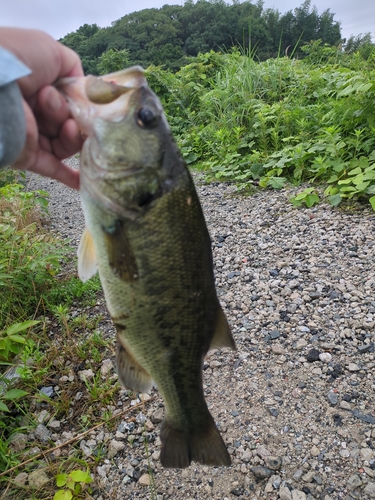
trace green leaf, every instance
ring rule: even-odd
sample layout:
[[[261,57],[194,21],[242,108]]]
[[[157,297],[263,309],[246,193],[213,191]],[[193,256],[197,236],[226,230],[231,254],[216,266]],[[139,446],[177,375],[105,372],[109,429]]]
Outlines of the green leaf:
[[[60,490],[56,492],[53,498],[53,500],[71,500],[73,497],[73,493],[70,491],[72,490]]]
[[[339,205],[342,201],[342,198],[340,194],[334,194],[328,198],[331,205],[331,206],[335,206]]]
[[[92,479],[90,475],[87,471],[77,470],[70,473],[70,477],[71,477],[73,481],[78,482],[86,482],[84,483],[92,482]]]
[[[14,342],[24,344],[26,341],[26,339],[19,335],[15,334],[13,335],[9,335],[9,337],[8,338]]]
[[[374,211],[375,211],[375,196],[372,196],[369,200],[370,203]]]
[[[7,335],[12,335],[21,331],[23,331],[39,323],[39,321],[31,320],[30,320],[20,323],[16,323],[10,326],[6,331]]]
[[[19,389],[12,389],[8,391],[1,397],[8,400],[15,400],[28,394],[27,392]]]
[[[306,206],[309,208],[314,205],[314,204],[319,202],[319,197],[317,194],[313,193],[306,196],[305,203],[306,201]]]
[[[1,401],[0,402],[0,411],[1,411],[5,412],[4,411],[8,412],[10,411],[6,404]]]
[[[56,477],[56,485],[59,487],[61,487],[65,485],[67,481],[67,474],[58,474]]]

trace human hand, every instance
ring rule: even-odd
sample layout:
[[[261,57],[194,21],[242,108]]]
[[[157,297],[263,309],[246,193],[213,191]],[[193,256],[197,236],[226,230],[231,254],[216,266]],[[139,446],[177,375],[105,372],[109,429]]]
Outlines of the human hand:
[[[61,160],[71,156],[80,150],[83,141],[76,122],[71,117],[68,106],[64,98],[52,85],[58,78],[69,76],[84,76],[80,60],[77,54],[70,49],[64,46],[45,33],[40,31],[14,28],[0,28],[0,45],[12,53],[32,70],[32,74],[19,79],[18,83],[23,97],[23,102],[26,121],[26,142],[22,152],[12,167],[17,169],[28,170],[56,179],[75,189],[79,189],[79,172],[68,167]]]

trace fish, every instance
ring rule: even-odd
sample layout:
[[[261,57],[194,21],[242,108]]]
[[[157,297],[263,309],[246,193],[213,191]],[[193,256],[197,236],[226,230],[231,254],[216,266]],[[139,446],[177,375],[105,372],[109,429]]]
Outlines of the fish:
[[[174,139],[159,99],[149,87],[142,67],[136,66],[104,76],[70,77],[62,79],[55,85],[65,98],[85,140],[80,155],[80,194],[86,224],[78,250],[78,275],[85,282],[98,271],[109,312],[116,329],[117,340],[116,359],[119,380],[128,389],[137,393],[147,393],[155,384],[164,400],[165,417],[161,425],[161,465],[167,468],[186,468],[193,462],[216,466],[230,466],[231,458],[204,398],[202,374],[203,360],[209,349],[227,347],[234,350],[235,344],[229,325],[218,299],[215,287],[211,242],[200,202],[191,176]]]

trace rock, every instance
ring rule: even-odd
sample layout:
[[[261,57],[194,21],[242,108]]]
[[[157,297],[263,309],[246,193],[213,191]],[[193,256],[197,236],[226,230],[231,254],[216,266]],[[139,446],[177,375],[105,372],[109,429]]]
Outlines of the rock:
[[[280,500],[292,500],[292,494],[288,487],[284,485],[281,485],[278,493]]]
[[[34,432],[35,436],[39,441],[43,443],[47,443],[50,440],[51,432],[45,425],[41,424],[39,424],[36,428]]]
[[[279,331],[277,330],[273,330],[275,331],[271,331],[269,335],[270,335],[271,340],[275,340],[281,337],[279,336],[281,335]]]
[[[319,360],[319,358],[320,354],[321,354],[319,350],[315,349],[311,349],[306,355],[306,358],[308,362],[314,362]]]
[[[29,474],[28,477],[28,483],[31,488],[36,489],[41,489],[44,485],[48,483],[49,481],[50,480],[45,471],[37,469]]]
[[[162,408],[158,408],[153,414],[151,417],[151,421],[154,423],[159,423],[163,421],[164,417],[164,409]]]
[[[150,481],[150,475],[148,474],[144,474],[139,478],[138,483],[141,486],[150,486],[151,482]]]
[[[351,410],[351,404],[346,401],[341,400],[340,405],[339,404],[340,408],[341,408],[345,410]]]
[[[115,368],[111,359],[106,359],[104,360],[103,361],[100,370],[101,376],[103,379],[107,377],[110,372]]]
[[[336,393],[332,391],[330,391],[327,395],[328,401],[329,401],[331,405],[336,405],[338,402],[338,397]]]
[[[278,470],[281,468],[282,464],[282,459],[281,457],[273,456],[267,456],[265,460],[266,466],[270,469],[274,470]]]
[[[261,445],[257,447],[256,450],[257,455],[260,456],[264,461],[267,457],[271,456],[271,454],[267,448],[266,448],[262,445]]]
[[[263,466],[255,466],[250,468],[251,471],[257,479],[261,479],[270,478],[273,474],[273,470]]]
[[[292,492],[292,500],[305,500],[307,499],[306,494],[302,491],[295,489]]]
[[[46,425],[53,431],[59,431],[61,428],[61,422],[57,420],[52,420]]]
[[[360,478],[357,474],[353,474],[355,475],[350,476],[347,483],[347,487],[349,491],[353,491],[360,487],[362,484],[362,482]]]
[[[360,450],[360,458],[363,460],[369,461],[374,459],[374,452],[372,449],[368,448],[363,448],[361,449]]]
[[[311,449],[310,452],[311,456],[315,457],[319,456],[320,452],[319,448],[318,447],[314,445]]]
[[[252,457],[253,456],[251,451],[246,449],[242,455],[241,460],[246,463],[249,463],[251,461]]]
[[[78,372],[79,377],[82,381],[89,380],[93,379],[94,377],[94,373],[91,368],[86,370],[83,370]]]
[[[352,372],[355,372],[359,370],[360,369],[358,365],[355,363],[349,363],[348,366],[348,370]]]
[[[121,451],[125,448],[125,444],[121,442],[117,441],[113,439],[113,440],[110,441],[107,454],[109,459],[113,458],[115,456]]]
[[[369,414],[363,414],[358,411],[356,409],[352,411],[353,416],[361,420],[362,421],[372,424],[375,424],[375,417]]]
[[[40,389],[40,393],[43,394],[48,397],[51,398],[55,395],[53,386],[45,386],[47,387],[43,387]]]
[[[18,486],[25,486],[28,480],[28,474],[24,472],[20,472],[13,480],[13,482]]]
[[[322,352],[324,353],[320,353],[319,356],[320,361],[321,361],[328,364],[329,363],[330,363],[332,359],[332,355],[331,354],[327,352]]]
[[[365,487],[363,491],[364,494],[371,498],[375,498],[375,483],[373,482],[369,482]]]
[[[11,436],[10,440],[9,445],[13,452],[18,453],[24,450],[26,447],[28,440],[28,438],[26,434],[18,433],[16,433]]]
[[[280,344],[276,343],[277,344],[272,344],[271,348],[271,352],[276,355],[282,355],[286,352],[285,351],[284,347]]]
[[[372,341],[371,343],[358,346],[358,353],[360,354],[364,354],[369,352],[373,352],[374,350],[374,345],[375,345]]]

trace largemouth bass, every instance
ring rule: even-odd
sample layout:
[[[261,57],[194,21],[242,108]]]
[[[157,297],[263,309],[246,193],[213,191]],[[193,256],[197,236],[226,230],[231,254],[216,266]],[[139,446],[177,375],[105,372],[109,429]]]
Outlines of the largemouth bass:
[[[202,384],[202,365],[204,357],[211,347],[236,347],[215,291],[211,245],[200,203],[190,174],[173,139],[160,102],[148,86],[141,67],[135,67],[98,78],[92,76],[59,80],[57,86],[67,99],[72,113],[86,138],[81,153],[80,190],[86,226],[78,251],[79,276],[85,281],[99,271],[108,309],[117,331],[117,367],[119,379],[126,388],[141,393],[147,392],[155,382],[165,402],[165,417],[161,429],[161,462],[164,467],[185,468],[193,461],[216,466],[229,466],[231,462],[228,452],[205,402]]]

